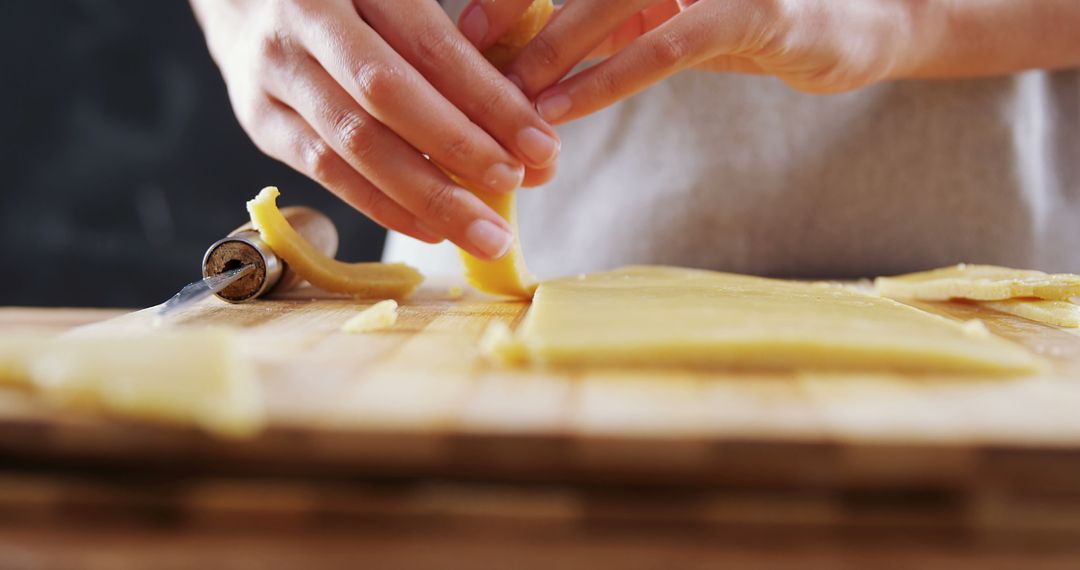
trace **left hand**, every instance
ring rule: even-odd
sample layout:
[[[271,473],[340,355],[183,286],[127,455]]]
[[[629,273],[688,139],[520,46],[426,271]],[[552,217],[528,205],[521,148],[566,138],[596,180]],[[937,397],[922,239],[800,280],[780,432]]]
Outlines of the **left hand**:
[[[647,0],[568,0],[545,28],[505,71],[536,102],[541,115],[550,122],[564,122],[594,112],[686,68],[775,75],[799,90],[816,93],[836,93],[903,76],[920,58],[920,28],[927,20],[927,3],[902,0]],[[482,49],[510,25],[532,0],[475,0],[463,14],[463,25],[478,4],[489,19],[486,35],[466,34]],[[608,59],[558,84],[574,66],[590,56]]]

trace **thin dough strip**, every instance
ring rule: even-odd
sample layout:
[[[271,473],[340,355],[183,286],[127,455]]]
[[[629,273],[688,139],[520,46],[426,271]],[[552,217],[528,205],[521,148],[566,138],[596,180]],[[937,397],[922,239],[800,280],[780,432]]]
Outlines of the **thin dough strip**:
[[[1064,328],[1080,328],[1080,306],[1068,301],[1033,299],[1008,299],[1010,300],[981,302],[981,304],[991,309],[1041,323]]]
[[[504,257],[494,261],[481,260],[459,249],[468,283],[478,290],[497,295],[527,299],[532,297],[538,285],[526,266],[520,243],[516,214],[516,197],[514,193],[496,195],[463,185],[479,197],[498,214],[510,223],[514,239],[513,247]],[[552,0],[535,0],[514,26],[488,50],[483,53],[495,66],[500,68],[511,61],[547,23],[554,11]]]
[[[960,264],[955,266],[892,277],[879,277],[874,284],[882,296],[933,301],[943,301],[951,299],[964,299],[982,301],[997,301],[1018,298],[1034,298],[1052,300],[1065,300],[1080,295],[1080,275],[1070,274],[1049,274],[1039,271],[1015,269],[997,266]]]
[[[288,263],[290,268],[313,285],[325,291],[350,294],[362,298],[406,298],[423,282],[423,277],[416,269],[404,264],[362,263],[344,263],[325,256],[293,229],[277,207],[276,200],[280,193],[276,187],[266,187],[254,199],[247,202],[247,208],[254,226],[259,232],[262,239],[272,248],[274,252]]]

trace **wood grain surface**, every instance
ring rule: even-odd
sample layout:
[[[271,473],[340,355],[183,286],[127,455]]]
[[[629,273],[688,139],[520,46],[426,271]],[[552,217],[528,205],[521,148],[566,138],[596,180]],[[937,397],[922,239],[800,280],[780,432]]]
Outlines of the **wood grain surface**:
[[[240,329],[265,385],[271,426],[249,442],[219,440],[188,428],[143,424],[49,408],[24,392],[0,392],[0,453],[7,479],[0,487],[0,506],[58,517],[105,503],[130,517],[262,521],[293,528],[396,519],[474,521],[479,513],[563,530],[585,526],[645,528],[658,522],[676,529],[872,529],[997,540],[999,536],[1080,538],[1080,335],[963,304],[927,303],[919,307],[958,319],[981,318],[992,332],[1025,345],[1054,362],[1054,373],[1033,378],[919,377],[888,374],[749,374],[646,370],[544,371],[494,368],[478,357],[477,340],[490,321],[517,324],[527,306],[473,297],[452,299],[443,285],[432,284],[403,305],[394,329],[367,335],[341,335],[339,325],[372,302],[330,297],[307,289],[286,298],[233,306],[212,299],[171,319],[175,327],[230,326]],[[143,310],[77,330],[79,335],[145,330],[153,315]],[[431,481],[480,486],[489,493],[443,500]]]

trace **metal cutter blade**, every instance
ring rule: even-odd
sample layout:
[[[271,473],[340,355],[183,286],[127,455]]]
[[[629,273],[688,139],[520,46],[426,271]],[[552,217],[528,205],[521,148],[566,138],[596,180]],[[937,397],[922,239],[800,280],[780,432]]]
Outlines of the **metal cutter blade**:
[[[160,319],[187,307],[221,291],[254,270],[255,266],[249,264],[208,277],[187,285],[179,292],[159,307],[157,315]]]

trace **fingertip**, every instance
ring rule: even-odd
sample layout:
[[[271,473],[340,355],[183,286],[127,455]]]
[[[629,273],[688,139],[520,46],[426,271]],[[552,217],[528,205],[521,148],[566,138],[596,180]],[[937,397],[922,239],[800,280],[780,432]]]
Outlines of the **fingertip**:
[[[553,124],[566,117],[573,107],[573,101],[569,94],[558,90],[552,90],[542,94],[538,97],[535,105],[537,111],[545,121]]]
[[[532,188],[543,185],[553,179],[557,171],[557,163],[544,168],[536,169],[529,169],[526,174],[522,187],[528,188]]]
[[[510,231],[498,224],[486,219],[478,219],[470,224],[466,229],[465,238],[468,243],[467,249],[476,256],[491,260],[498,260],[507,254],[513,245],[513,236]]]
[[[516,134],[516,143],[521,153],[531,166],[535,168],[542,168],[550,165],[556,160],[561,150],[561,142],[558,137],[535,127],[526,127]]]
[[[519,164],[515,165],[503,163],[497,163],[488,168],[484,176],[484,184],[491,191],[497,193],[507,193],[512,192],[522,185],[525,175],[525,167]]]

